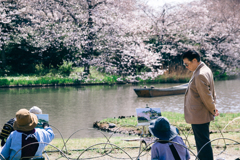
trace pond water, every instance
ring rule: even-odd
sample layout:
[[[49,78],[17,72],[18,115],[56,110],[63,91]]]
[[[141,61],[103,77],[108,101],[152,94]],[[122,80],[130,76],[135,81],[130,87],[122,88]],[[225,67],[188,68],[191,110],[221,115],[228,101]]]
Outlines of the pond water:
[[[33,106],[37,106],[41,108],[44,114],[49,114],[50,124],[57,128],[61,132],[63,137],[67,138],[76,131],[81,130],[72,137],[97,137],[102,135],[97,131],[88,128],[92,128],[93,122],[101,120],[108,117],[112,117],[136,115],[136,108],[145,108],[146,104],[150,107],[160,107],[162,111],[167,111],[183,113],[183,105],[184,95],[179,95],[159,97],[149,98],[138,98],[133,89],[141,87],[134,85],[116,85],[112,86],[104,85],[99,86],[91,86],[59,87],[37,88],[22,88],[0,89],[0,127],[2,128],[3,124],[15,116],[15,114],[19,109],[24,108],[29,109]],[[240,79],[235,80],[221,81],[215,81],[215,86],[217,94],[217,107],[219,111],[223,113],[230,112],[240,112]],[[179,84],[156,84],[154,88],[161,88],[173,86]],[[60,137],[60,135],[55,128],[56,137]]]

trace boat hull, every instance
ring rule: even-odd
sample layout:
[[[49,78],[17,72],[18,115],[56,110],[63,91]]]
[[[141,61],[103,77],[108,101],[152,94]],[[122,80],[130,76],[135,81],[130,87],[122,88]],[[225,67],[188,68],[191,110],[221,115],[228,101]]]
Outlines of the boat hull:
[[[187,88],[187,84],[182,85],[169,88],[156,89],[154,88],[144,88],[134,89],[134,90],[138,97],[154,97],[163,96],[174,95],[183,94],[185,93]]]

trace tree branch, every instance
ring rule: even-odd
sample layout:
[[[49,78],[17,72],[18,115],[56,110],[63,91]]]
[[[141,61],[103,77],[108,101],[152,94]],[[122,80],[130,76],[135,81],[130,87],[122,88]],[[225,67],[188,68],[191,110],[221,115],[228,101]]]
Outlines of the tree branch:
[[[93,9],[99,5],[103,4],[104,2],[106,5],[106,0],[104,0],[104,1],[96,3],[92,8]]]

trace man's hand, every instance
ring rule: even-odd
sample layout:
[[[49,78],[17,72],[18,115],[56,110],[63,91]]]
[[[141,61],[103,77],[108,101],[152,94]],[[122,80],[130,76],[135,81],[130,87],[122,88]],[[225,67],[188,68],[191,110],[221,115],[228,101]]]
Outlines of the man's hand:
[[[218,110],[219,109],[215,109],[215,113],[214,116],[218,116],[220,114]]]

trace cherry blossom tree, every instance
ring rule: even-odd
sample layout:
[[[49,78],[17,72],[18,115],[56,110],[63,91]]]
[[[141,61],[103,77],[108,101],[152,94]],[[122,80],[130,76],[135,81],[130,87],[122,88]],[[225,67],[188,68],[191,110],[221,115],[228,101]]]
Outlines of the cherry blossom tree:
[[[239,54],[237,42],[239,41],[239,22],[238,18],[239,14],[234,9],[235,4],[232,2],[226,7],[227,3],[230,3],[230,1],[222,3],[219,1],[208,2],[202,1],[194,1],[194,2],[172,6],[167,4],[162,7],[159,12],[151,10],[148,8],[143,8],[144,11],[152,20],[153,25],[152,30],[152,37],[149,42],[153,44],[151,48],[163,56],[162,60],[173,61],[177,62],[174,66],[182,64],[178,60],[182,50],[187,49],[195,49],[202,53],[205,62],[209,64],[215,71],[219,69],[222,73],[236,71],[237,66],[239,69]],[[226,8],[224,9],[219,6],[221,6]],[[227,11],[231,10],[231,12]]]
[[[227,2],[222,0],[212,1],[195,1],[190,3],[173,5],[167,4],[158,9],[152,8],[141,1],[133,0],[33,0],[29,1],[25,0],[20,1],[16,0],[8,1],[1,1],[0,13],[1,12],[0,22],[1,34],[1,59],[3,64],[6,65],[6,57],[4,53],[6,44],[17,44],[25,42],[26,46],[17,46],[24,50],[28,50],[29,55],[35,55],[36,63],[53,64],[55,68],[65,60],[74,62],[78,66],[83,66],[85,74],[89,74],[89,66],[96,66],[100,69],[110,73],[126,76],[136,76],[142,71],[151,72],[150,77],[155,77],[163,73],[163,68],[169,69],[168,71],[181,69],[181,52],[186,49],[195,49],[202,53],[205,62],[213,68],[222,72],[231,72],[239,68],[239,16],[236,5],[238,5],[237,1],[231,0]]]
[[[137,1],[131,0],[116,0],[96,1],[92,0],[80,1],[54,1],[59,7],[57,11],[62,17],[66,17],[59,23],[62,24],[64,19],[66,24],[71,25],[72,33],[67,36],[69,41],[72,45],[77,46],[79,50],[79,54],[75,60],[79,64],[84,66],[84,72],[89,73],[89,66],[94,65],[104,69],[105,71],[118,74],[132,74],[131,72],[137,73],[136,67],[144,65],[148,66],[152,69],[152,65],[155,61],[153,57],[150,58],[151,52],[144,47],[143,38],[144,34],[149,28],[148,20],[144,17],[141,18],[137,6]],[[119,62],[114,62],[117,58]],[[125,60],[127,56],[129,60]]]
[[[49,56],[44,54],[50,51],[52,56],[55,53],[50,50],[55,50],[55,52],[64,54],[68,54],[69,49],[65,44],[67,40],[68,34],[71,34],[71,26],[63,24],[59,25],[59,18],[56,12],[52,12],[48,9],[45,2],[36,0],[30,1],[19,1],[15,0],[13,1],[1,1],[2,17],[1,34],[5,34],[5,36],[8,41],[5,40],[3,44],[8,43],[8,48],[16,47],[16,49],[11,51],[17,58],[13,59],[13,57],[8,56],[7,59],[11,61],[12,65],[17,65],[15,68],[21,69],[20,65],[33,65],[33,67],[27,67],[34,69],[34,64],[44,63]],[[2,61],[5,62],[3,66],[6,65],[5,50],[2,45]],[[53,59],[57,57],[63,58],[63,55],[55,54]],[[60,63],[61,64],[62,59],[58,59],[56,66]],[[24,56],[29,58],[19,58]],[[23,60],[25,59],[29,59],[25,62]],[[29,55],[26,55],[20,53],[25,53]],[[31,60],[31,63],[27,62],[27,61]],[[71,46],[71,49],[76,48]],[[34,58],[32,61],[30,57]]]
[[[149,46],[152,51],[159,53],[158,63],[162,64],[165,69],[166,67],[170,73],[171,66],[175,71],[181,63],[180,54],[181,56],[181,51],[187,48],[194,48],[192,42],[188,38],[189,30],[188,25],[191,18],[195,19],[198,15],[192,12],[187,8],[182,5],[174,5],[166,4],[156,10],[155,8],[150,8],[146,6],[140,6],[144,13],[148,16],[152,23],[152,27],[150,28],[150,32],[147,39],[144,41],[150,44]]]
[[[230,73],[236,71],[236,68],[239,68],[239,48],[240,24],[240,15],[238,11],[239,5],[240,5],[238,1],[233,0],[227,1],[223,1],[220,0],[216,1],[205,1],[208,9],[208,16],[212,21],[211,25],[208,26],[208,31],[205,37],[205,45],[207,50],[209,50],[211,59],[214,63],[216,65],[222,69],[222,72]]]

